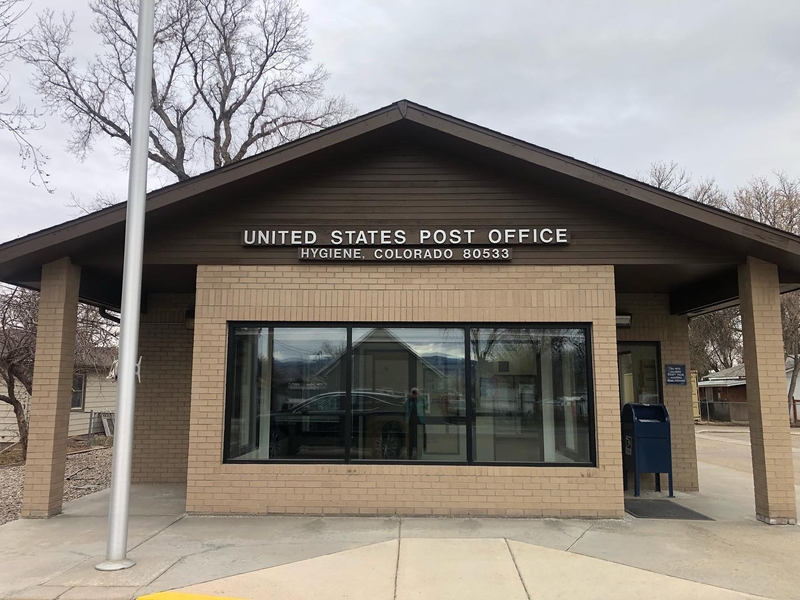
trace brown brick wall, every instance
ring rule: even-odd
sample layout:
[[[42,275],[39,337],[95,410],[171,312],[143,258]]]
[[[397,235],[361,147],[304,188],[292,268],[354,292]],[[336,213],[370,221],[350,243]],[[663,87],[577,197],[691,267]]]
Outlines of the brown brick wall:
[[[193,332],[186,327],[186,310],[194,308],[194,296],[183,294],[152,294],[148,296],[147,311],[141,318],[140,328],[139,353],[142,358],[141,382],[137,388],[135,414],[132,477],[132,483],[180,483],[186,481],[192,365]]]
[[[778,271],[775,265],[748,256],[747,264],[739,266],[739,283],[744,349],[744,360],[747,377],[747,389],[756,510],[758,518],[768,523],[781,524],[796,522],[796,505],[792,450],[789,428],[779,289]]]
[[[694,416],[690,380],[690,354],[688,320],[686,316],[670,315],[668,294],[618,294],[617,299],[618,312],[632,314],[632,326],[628,329],[621,328],[617,332],[618,341],[660,342],[661,360],[660,374],[664,403],[669,412],[671,428],[674,488],[681,491],[698,491],[699,487],[694,427]],[[685,364],[687,369],[687,386],[666,385],[664,364]],[[652,487],[652,478],[643,479],[643,488],[647,490],[648,482]],[[666,485],[666,476],[662,481]]]
[[[407,514],[619,517],[623,514],[613,266],[420,265],[416,266],[301,266],[202,266],[198,268],[187,496],[187,511],[205,513]],[[383,321],[592,322],[598,468],[353,465],[222,464],[226,343],[226,322],[230,320],[283,321]]]
[[[22,515],[26,517],[45,517],[60,513],[62,505],[74,361],[80,268],[72,264],[68,257],[43,265],[38,314],[38,326],[35,356],[33,391],[30,409],[29,442],[25,476]]]

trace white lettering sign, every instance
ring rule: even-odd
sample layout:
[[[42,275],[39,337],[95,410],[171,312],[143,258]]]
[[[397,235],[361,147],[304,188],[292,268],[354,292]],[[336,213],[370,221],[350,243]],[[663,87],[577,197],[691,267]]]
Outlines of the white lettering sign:
[[[242,242],[243,246],[298,247],[298,259],[305,261],[439,261],[509,261],[512,257],[512,247],[522,245],[564,245],[570,243],[570,233],[567,228],[551,226],[542,227],[450,228],[387,229],[331,228],[310,229],[299,227],[289,227],[270,229],[246,229],[242,231]]]
[[[328,260],[345,261],[411,262],[420,261],[454,262],[475,261],[509,261],[512,257],[511,247],[468,247],[456,248],[444,246],[423,246],[421,247],[370,247],[366,248],[354,247],[336,247],[312,248],[304,247],[298,249],[298,256],[299,260],[316,261],[324,261]]]
[[[549,227],[497,228],[471,228],[433,229],[421,228],[416,230],[396,229],[337,229],[325,230],[303,229],[245,229],[242,233],[242,243],[246,246],[350,246],[362,247],[435,245],[439,246],[484,245],[505,246],[539,244],[568,244],[570,240],[569,230],[564,227]]]

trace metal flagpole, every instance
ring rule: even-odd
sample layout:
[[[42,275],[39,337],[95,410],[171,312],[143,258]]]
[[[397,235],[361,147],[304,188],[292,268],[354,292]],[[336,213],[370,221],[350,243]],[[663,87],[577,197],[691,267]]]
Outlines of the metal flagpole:
[[[95,567],[103,572],[130,568],[135,562],[127,558],[127,544],[134,414],[142,270],[151,94],[151,82],[153,66],[154,0],[139,0],[136,66],[127,206],[123,277],[117,399],[106,559]]]

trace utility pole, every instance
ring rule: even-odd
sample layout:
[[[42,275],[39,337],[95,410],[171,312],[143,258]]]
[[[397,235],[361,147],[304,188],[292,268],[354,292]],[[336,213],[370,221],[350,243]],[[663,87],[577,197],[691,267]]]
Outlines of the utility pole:
[[[140,0],[139,9],[131,150],[128,188],[121,313],[120,346],[118,368],[118,383],[107,544],[105,561],[95,566],[100,571],[113,571],[132,567],[136,562],[127,558],[127,546],[137,365],[147,176],[154,35],[154,0]]]

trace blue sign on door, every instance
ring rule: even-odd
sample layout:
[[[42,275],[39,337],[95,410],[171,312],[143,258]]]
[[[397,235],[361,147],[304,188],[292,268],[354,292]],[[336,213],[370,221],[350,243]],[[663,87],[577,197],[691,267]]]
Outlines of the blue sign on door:
[[[667,385],[687,385],[686,365],[682,364],[665,364],[665,379]]]

